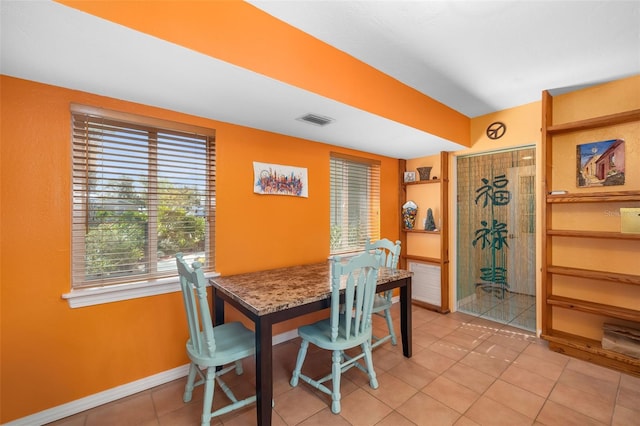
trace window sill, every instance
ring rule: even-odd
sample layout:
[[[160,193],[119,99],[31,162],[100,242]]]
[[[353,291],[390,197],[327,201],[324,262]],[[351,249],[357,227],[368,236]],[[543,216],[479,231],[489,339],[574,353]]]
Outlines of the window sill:
[[[75,289],[68,293],[63,294],[62,298],[67,300],[71,308],[77,308],[109,303],[132,299],[145,297],[181,291],[178,276],[174,277],[148,281],[108,286],[102,287]],[[215,272],[205,273],[205,278],[210,278],[220,276],[220,274]]]

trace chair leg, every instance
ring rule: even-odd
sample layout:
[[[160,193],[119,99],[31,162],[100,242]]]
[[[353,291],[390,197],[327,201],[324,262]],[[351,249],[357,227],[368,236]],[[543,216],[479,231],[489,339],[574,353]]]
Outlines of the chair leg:
[[[342,351],[338,350],[334,350],[332,356],[332,384],[333,388],[332,395],[332,404],[331,409],[334,414],[340,413],[341,409],[341,405],[340,401],[341,399],[340,386],[342,366]]]
[[[392,345],[396,346],[397,344],[397,340],[395,332],[391,315],[391,311],[387,308],[384,312],[386,321],[389,331],[391,338]]]
[[[368,375],[370,380],[370,387],[374,389],[378,389],[378,383],[375,371],[373,367],[371,348],[370,342],[366,342],[361,345],[364,355],[366,367],[368,371]]]
[[[302,340],[301,346],[298,353],[296,365],[291,378],[290,383],[291,386],[295,387],[298,383],[301,370],[308,348],[309,342],[305,340]]]
[[[204,387],[203,410],[201,426],[209,426],[211,421],[213,400],[214,395],[215,379],[216,371],[215,367],[209,367],[207,370],[205,383]]]
[[[195,379],[197,374],[197,366],[192,362],[190,365],[187,382],[185,387],[185,391],[183,397],[183,402],[187,402],[191,401],[192,397],[192,393],[194,388]]]
[[[243,373],[243,367],[242,360],[238,360],[235,362],[235,366],[236,374],[238,375],[242,375]]]

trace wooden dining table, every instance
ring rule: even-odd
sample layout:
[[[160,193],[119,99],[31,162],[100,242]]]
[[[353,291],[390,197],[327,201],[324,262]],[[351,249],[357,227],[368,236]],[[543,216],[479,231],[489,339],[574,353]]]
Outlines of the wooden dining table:
[[[272,326],[277,323],[330,307],[331,293],[331,261],[321,263],[293,266],[261,271],[211,278],[210,282],[213,288],[213,316],[215,325],[224,323],[224,305],[228,303],[254,322],[255,326],[256,368],[257,424],[261,426],[271,425],[273,392],[272,361]],[[411,282],[412,272],[404,270],[381,267],[378,273],[377,292],[398,288],[400,293],[400,318],[402,349],[405,357],[412,357],[411,318]]]

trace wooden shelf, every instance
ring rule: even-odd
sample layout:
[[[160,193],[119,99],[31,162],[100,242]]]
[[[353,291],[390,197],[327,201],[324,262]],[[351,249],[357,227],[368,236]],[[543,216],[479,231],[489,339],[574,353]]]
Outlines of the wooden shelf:
[[[550,229],[546,231],[547,235],[552,236],[584,238],[618,239],[623,240],[640,240],[640,233],[624,233],[618,232],[596,231],[570,230],[558,230]]]
[[[601,342],[584,337],[550,329],[548,333],[544,333],[541,337],[549,342],[549,349],[581,359],[619,370],[636,376],[640,376],[640,359],[631,357],[623,354],[602,348]]]
[[[442,313],[449,313],[449,215],[448,211],[449,205],[448,185],[449,181],[449,153],[444,151],[438,155],[431,156],[430,161],[438,161],[440,165],[438,172],[439,178],[412,182],[403,182],[404,172],[407,168],[407,160],[399,160],[398,176],[400,180],[399,191],[400,211],[405,201],[421,194],[431,194],[428,200],[439,212],[440,216],[437,230],[429,231],[422,229],[406,229],[402,220],[399,225],[399,236],[402,246],[401,267],[408,268],[410,261],[424,262],[439,266],[440,276],[440,302],[437,306],[435,300],[431,300],[433,305],[413,300],[418,304],[426,308]],[[430,184],[440,184],[434,187],[418,187],[415,185],[428,185]],[[424,286],[428,283],[414,283],[414,290],[420,286]],[[410,239],[412,247],[407,244],[407,235],[413,235]],[[426,253],[436,257],[421,256]],[[417,199],[425,201],[424,196]],[[436,200],[435,192],[440,195]],[[410,256],[405,253],[415,253]],[[439,250],[435,251],[437,245]]]
[[[407,255],[401,255],[402,258],[406,260],[413,260],[430,263],[436,264],[440,264],[441,260],[437,258],[427,257],[423,256]]]
[[[542,152],[545,190],[542,220],[544,235],[541,256],[543,260],[542,291],[541,298],[542,338],[549,341],[549,349],[632,374],[640,376],[640,359],[602,348],[601,342],[585,337],[602,334],[601,324],[609,318],[640,323],[640,306],[626,304],[636,309],[583,300],[583,297],[601,301],[605,299],[604,295],[611,291],[619,292],[627,297],[636,298],[640,289],[621,285],[640,286],[640,274],[628,274],[553,265],[554,249],[560,245],[557,237],[580,238],[619,241],[625,240],[625,259],[633,259],[640,234],[576,229],[553,229],[554,216],[565,218],[572,211],[581,210],[579,203],[600,203],[604,208],[613,209],[619,205],[627,207],[635,206],[640,200],[637,179],[627,183],[628,190],[619,190],[615,187],[595,187],[574,189],[572,193],[550,194],[549,191],[562,190],[567,178],[573,178],[565,164],[556,164],[560,169],[554,169],[554,154],[562,156],[575,141],[568,142],[570,146],[557,147],[566,140],[554,136],[575,133],[591,130],[603,129],[603,133],[611,133],[622,139],[633,132],[634,128],[620,125],[640,122],[640,110],[636,101],[627,111],[555,125],[552,117],[560,115],[554,107],[562,107],[561,114],[572,108],[571,104],[554,105],[553,97],[545,90],[542,96]],[[585,331],[585,335],[576,335],[554,329],[554,319],[560,309],[583,313],[594,317],[582,320],[580,315],[574,317],[580,324],[564,324],[568,329]],[[592,280],[599,284],[598,290],[590,292],[591,296],[584,296],[581,287],[583,280]],[[563,286],[562,297],[555,294],[555,280],[560,281],[558,276],[568,276],[576,278]],[[627,156],[626,169],[638,168],[637,158]],[[597,221],[596,209],[589,207],[587,215],[590,220]],[[615,89],[607,94],[609,101],[615,101],[618,93]],[[577,204],[569,209],[561,209],[554,204]],[[585,241],[597,249],[600,241]],[[554,173],[563,173],[554,186]],[[607,283],[619,283],[615,287]],[[602,248],[602,257],[607,255]],[[600,99],[593,98],[594,103]]]
[[[547,133],[552,135],[579,131],[621,124],[640,120],[640,109],[639,109],[619,113],[598,117],[572,122],[547,126],[546,131]]]
[[[434,234],[438,235],[440,234],[440,230],[432,231],[417,229],[410,229],[404,228],[403,231],[409,233],[419,233]]]
[[[440,179],[433,179],[431,180],[425,180],[410,182],[404,182],[403,185],[407,186],[416,185],[427,184],[440,183],[443,181]]]
[[[611,191],[609,192],[590,192],[547,195],[546,200],[547,203],[579,203],[602,202],[613,202],[636,201],[640,201],[640,191]]]
[[[552,306],[584,312],[599,315],[630,321],[640,321],[640,311],[631,309],[608,305],[587,301],[566,297],[552,295],[547,298],[547,303]]]
[[[636,275],[600,271],[567,267],[551,265],[547,266],[547,272],[553,274],[577,277],[613,282],[636,285],[640,285],[640,276]]]

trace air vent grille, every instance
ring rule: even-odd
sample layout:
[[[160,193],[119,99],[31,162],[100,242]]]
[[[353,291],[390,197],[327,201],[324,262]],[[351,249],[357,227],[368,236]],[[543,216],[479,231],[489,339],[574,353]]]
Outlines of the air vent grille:
[[[334,121],[334,119],[327,117],[309,113],[297,118],[298,121],[302,121],[305,122],[318,126],[324,126]]]

